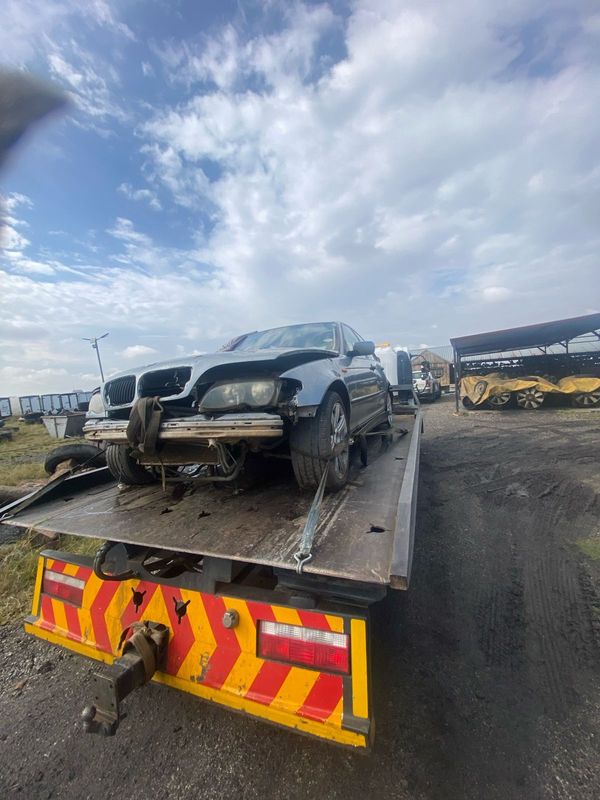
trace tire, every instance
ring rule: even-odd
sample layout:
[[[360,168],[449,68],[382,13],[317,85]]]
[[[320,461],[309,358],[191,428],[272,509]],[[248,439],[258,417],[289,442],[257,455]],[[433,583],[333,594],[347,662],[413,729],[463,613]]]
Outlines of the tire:
[[[155,478],[149,471],[139,464],[135,460],[130,454],[130,448],[125,445],[116,445],[112,444],[107,446],[106,451],[106,462],[112,475],[121,483],[129,485],[143,485],[155,482]]]
[[[506,407],[510,402],[512,397],[510,392],[503,392],[503,393],[490,396],[488,399],[488,404],[491,408],[498,409]]]
[[[600,402],[600,390],[594,390],[596,391],[575,394],[573,397],[573,404],[578,407],[583,408],[589,408],[597,406]]]
[[[92,445],[84,444],[65,444],[57,447],[51,450],[46,456],[44,462],[44,469],[48,475],[54,474],[58,465],[62,462],[69,460],[73,460],[78,464],[86,463],[86,466],[92,468],[105,466],[106,462],[104,452]]]
[[[344,487],[347,482],[349,469],[349,437],[348,416],[342,399],[336,391],[328,391],[325,396],[314,418],[300,418],[290,433],[290,448],[292,464],[297,483],[302,488],[318,488],[326,463],[331,455],[334,435],[336,435],[342,447],[338,456],[330,463],[326,485],[327,489],[332,492],[338,491]],[[333,429],[336,425],[338,433],[334,434]]]
[[[386,395],[386,406],[385,404],[386,419],[385,424],[389,430],[393,430],[394,426],[393,398],[391,392],[388,391]]]

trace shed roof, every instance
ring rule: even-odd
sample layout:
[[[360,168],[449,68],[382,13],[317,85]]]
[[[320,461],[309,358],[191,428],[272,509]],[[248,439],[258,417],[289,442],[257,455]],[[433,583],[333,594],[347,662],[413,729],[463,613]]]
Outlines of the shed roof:
[[[452,363],[453,359],[453,351],[450,345],[433,347],[424,348],[411,353],[411,358],[415,358],[428,355],[432,355],[441,360],[447,361],[448,363]]]
[[[582,316],[508,329],[453,338],[451,343],[459,357],[518,350],[534,347],[545,347],[562,342],[573,339],[586,333],[600,329],[600,313],[595,313]]]

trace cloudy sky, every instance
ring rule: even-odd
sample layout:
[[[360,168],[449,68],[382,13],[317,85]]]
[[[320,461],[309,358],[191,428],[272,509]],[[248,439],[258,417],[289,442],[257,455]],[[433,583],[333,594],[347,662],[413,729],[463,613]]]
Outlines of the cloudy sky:
[[[299,321],[343,318],[366,337],[411,346],[446,344],[452,336],[600,310],[600,109],[600,7],[584,0],[369,0],[314,2],[234,0],[3,0],[0,52],[4,62],[49,79],[71,95],[70,111],[40,126],[20,148],[0,178],[5,213],[0,270],[0,395],[90,388],[99,383],[94,353],[82,338],[109,332],[102,350],[106,371],[216,347],[239,332]]]

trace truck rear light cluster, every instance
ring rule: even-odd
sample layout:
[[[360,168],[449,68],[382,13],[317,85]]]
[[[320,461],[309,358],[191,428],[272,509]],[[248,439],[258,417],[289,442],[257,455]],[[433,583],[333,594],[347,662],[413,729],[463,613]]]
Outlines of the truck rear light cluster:
[[[261,658],[276,660],[330,672],[349,674],[350,670],[349,647],[349,637],[345,634],[261,620],[259,627],[258,644],[258,654]]]
[[[43,593],[53,597],[73,604],[79,607],[82,607],[83,593],[86,582],[71,576],[49,570],[45,570],[43,578],[42,589]]]

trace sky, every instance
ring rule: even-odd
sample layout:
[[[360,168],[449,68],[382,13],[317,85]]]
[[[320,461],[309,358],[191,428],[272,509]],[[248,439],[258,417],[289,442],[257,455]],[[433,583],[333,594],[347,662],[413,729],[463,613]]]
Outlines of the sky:
[[[212,350],[242,332],[297,322],[341,319],[367,338],[412,347],[444,345],[454,336],[600,311],[600,112],[600,8],[596,2],[565,0],[360,0],[323,3],[238,0],[2,0],[1,62],[49,80],[69,94],[70,107],[31,132],[0,176],[4,213],[0,261],[0,396],[93,388],[100,382],[94,352],[83,338],[109,333],[100,346],[107,374],[150,362]]]

